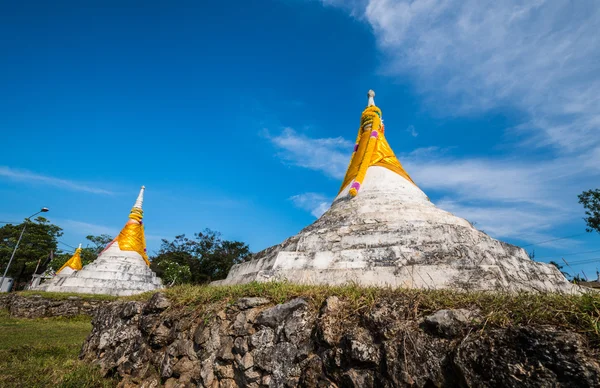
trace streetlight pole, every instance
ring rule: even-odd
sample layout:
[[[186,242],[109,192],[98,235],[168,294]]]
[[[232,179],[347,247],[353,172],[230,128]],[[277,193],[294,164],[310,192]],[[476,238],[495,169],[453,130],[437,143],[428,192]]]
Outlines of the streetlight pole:
[[[32,215],[26,218],[25,221],[23,228],[21,231],[19,238],[16,244],[4,273],[0,281],[0,291],[1,289],[4,281],[11,264],[24,233],[28,222],[30,221],[30,218],[40,213],[47,212],[49,211],[49,209],[45,207],[39,211]]]

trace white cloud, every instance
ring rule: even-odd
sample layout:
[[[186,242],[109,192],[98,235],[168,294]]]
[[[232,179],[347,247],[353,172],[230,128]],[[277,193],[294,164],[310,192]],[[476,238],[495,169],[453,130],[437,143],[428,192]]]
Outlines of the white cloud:
[[[56,224],[60,225],[63,229],[81,234],[86,234],[97,235],[106,234],[115,237],[119,234],[119,230],[111,227],[79,221],[68,219],[62,220],[54,220]]]
[[[593,0],[538,0],[527,2],[516,0],[501,0],[493,2],[473,0],[371,0],[352,3],[354,15],[359,15],[371,25],[379,47],[386,56],[384,72],[392,77],[409,77],[430,102],[445,115],[474,114],[505,107],[516,108],[526,113],[526,120],[515,129],[530,134],[530,145],[555,146],[561,152],[588,152],[600,143],[600,66],[600,40],[596,37],[600,24],[600,3]],[[322,1],[325,5],[341,6],[338,1]]]
[[[43,184],[73,191],[87,192],[97,194],[101,194],[110,195],[115,194],[111,191],[69,180],[42,175],[25,170],[14,169],[6,166],[0,166],[0,177],[2,177],[17,181],[35,184]]]
[[[479,206],[461,203],[447,199],[442,199],[436,203],[436,206],[468,220],[473,223],[476,228],[485,232],[492,236],[508,238],[517,238],[522,240],[538,242],[552,239],[552,235],[549,232],[555,225],[563,221],[564,212],[543,211],[541,208],[522,206]],[[566,242],[572,243],[572,241],[563,240],[554,244],[557,246],[562,245]]]
[[[418,135],[418,133],[413,125],[411,125],[407,127],[406,132],[407,132],[413,137],[417,137]]]
[[[527,161],[508,157],[502,158],[472,158],[466,157],[458,158],[445,155],[442,151],[431,148],[419,149],[399,157],[418,185],[424,188],[452,193],[463,200],[486,200],[510,203],[526,203],[553,208],[564,208],[564,198],[572,195],[584,187],[579,179],[589,173],[579,158],[558,158],[553,160]],[[561,192],[556,192],[556,187],[561,187]]]
[[[327,176],[338,179],[343,178],[346,169],[349,162],[349,158],[352,151],[353,143],[340,137],[336,138],[310,138],[297,132],[290,128],[286,128],[280,135],[272,136],[266,131],[266,137],[281,151],[277,154],[281,159],[295,165],[323,172]]]
[[[318,218],[329,209],[331,204],[332,200],[325,196],[326,195],[310,192],[305,193],[293,196],[290,199],[297,207],[310,212],[314,216]]]

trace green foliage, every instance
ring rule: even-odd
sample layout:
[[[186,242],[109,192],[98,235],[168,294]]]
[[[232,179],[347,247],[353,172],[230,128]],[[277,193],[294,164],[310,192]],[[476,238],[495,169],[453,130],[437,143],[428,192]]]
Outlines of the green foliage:
[[[589,232],[596,231],[600,233],[600,189],[591,190],[585,191],[578,196],[580,205],[581,203],[585,210],[586,217],[584,219],[586,222],[587,226],[586,230]]]
[[[102,234],[98,236],[90,235],[86,236],[86,239],[92,243],[92,247],[85,247],[95,254],[96,258],[114,238],[106,234]]]
[[[29,281],[37,265],[39,260],[44,261],[48,258],[50,251],[57,251],[58,238],[62,236],[62,229],[58,226],[50,223],[46,218],[39,216],[34,221],[26,220],[22,223],[17,225],[9,224],[0,227],[0,269],[3,273],[8,263],[23,227],[25,227],[25,231],[7,275],[14,278],[16,287],[21,287]]]
[[[199,284],[225,278],[233,265],[249,259],[251,255],[249,248],[244,242],[223,240],[218,232],[207,229],[205,231],[195,234],[192,240],[183,235],[177,235],[173,241],[163,240],[157,255],[151,258],[151,267],[162,279],[166,279],[171,275],[166,273],[167,268],[173,264],[189,268],[190,277],[185,282]]]
[[[78,355],[81,345],[91,330],[90,317],[80,317],[72,319],[59,318],[41,319],[20,319],[12,318],[4,311],[0,311],[0,375],[0,387],[47,387],[51,386],[66,387],[114,387],[119,383],[115,380],[103,378],[99,370],[78,360]]]
[[[189,266],[186,264],[180,264],[176,262],[168,260],[162,260],[158,265],[162,271],[162,278],[167,284],[171,285],[189,283],[192,277],[192,275]]]

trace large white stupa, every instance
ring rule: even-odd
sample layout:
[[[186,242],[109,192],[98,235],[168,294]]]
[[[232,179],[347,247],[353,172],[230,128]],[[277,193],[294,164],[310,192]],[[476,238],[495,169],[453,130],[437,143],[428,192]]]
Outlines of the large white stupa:
[[[101,253],[95,261],[77,270],[72,268],[66,264],[63,268],[55,277],[35,288],[42,291],[83,293],[116,295],[121,296],[137,294],[162,288],[162,282],[149,267],[143,223],[143,212],[142,207],[145,188],[143,185],[137,199],[130,213],[128,221],[119,234]],[[65,273],[67,267],[72,269]]]
[[[358,135],[348,170],[340,191],[329,210],[314,223],[278,245],[266,249],[256,254],[253,260],[232,266],[227,278],[213,284],[237,284],[255,281],[287,280],[296,283],[337,285],[351,282],[366,285],[435,289],[439,288],[513,291],[517,290],[558,291],[572,292],[576,289],[554,266],[532,261],[523,249],[494,239],[473,227],[468,221],[436,207],[405,171],[385,139],[380,109],[375,106],[373,92],[369,90],[369,103],[362,116]]]

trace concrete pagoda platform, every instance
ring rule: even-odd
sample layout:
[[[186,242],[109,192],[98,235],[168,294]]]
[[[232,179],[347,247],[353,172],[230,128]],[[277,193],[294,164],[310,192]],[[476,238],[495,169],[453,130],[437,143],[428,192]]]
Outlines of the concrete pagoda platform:
[[[123,251],[119,248],[117,240],[93,262],[83,267],[83,269],[66,276],[57,275],[52,281],[42,284],[39,289],[50,292],[66,292],[115,295],[122,296],[137,294],[162,288],[162,282],[148,266],[137,252]]]
[[[383,124],[375,135],[375,124],[364,125],[364,112],[359,137],[343,187],[328,211],[312,224],[280,244],[259,252],[253,260],[233,266],[226,279],[212,283],[225,285],[282,280],[305,284],[323,284],[338,285],[350,282],[367,285],[413,288],[477,290],[577,292],[578,288],[567,281],[560,271],[551,265],[532,261],[523,249],[494,239],[473,227],[468,221],[436,207],[405,172],[391,151],[383,147],[360,145],[371,133],[371,137],[383,142]],[[375,107],[370,94],[370,106]],[[367,152],[375,147],[372,156]],[[368,132],[362,139],[361,132]]]

